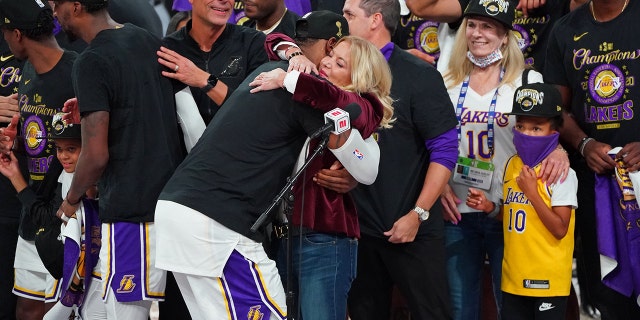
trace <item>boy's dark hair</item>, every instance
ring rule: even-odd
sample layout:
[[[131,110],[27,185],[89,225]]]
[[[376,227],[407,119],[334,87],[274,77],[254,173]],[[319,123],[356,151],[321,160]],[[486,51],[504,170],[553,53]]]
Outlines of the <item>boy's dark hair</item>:
[[[48,38],[53,35],[54,25],[54,21],[53,17],[49,11],[41,11],[37,18],[37,22],[39,27],[28,29],[22,29],[18,28],[21,32],[23,34],[28,38],[35,41],[40,41]]]
[[[562,126],[563,124],[563,118],[560,114],[560,116],[554,116],[556,117],[549,118],[551,125],[551,129],[554,130],[558,131]]]

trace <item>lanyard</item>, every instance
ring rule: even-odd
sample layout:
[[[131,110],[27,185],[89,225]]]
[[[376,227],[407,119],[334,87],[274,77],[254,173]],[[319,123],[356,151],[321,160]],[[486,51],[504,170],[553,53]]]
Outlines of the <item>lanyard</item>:
[[[496,102],[498,94],[498,90],[500,86],[498,86],[495,90],[489,109],[488,116],[487,126],[488,132],[488,139],[487,139],[490,157],[491,158],[493,157],[494,149],[494,125]],[[461,87],[456,109],[456,115],[458,122],[456,127],[458,140],[460,142],[462,137],[461,136],[461,117],[464,103],[469,84],[470,75],[467,75],[464,80]],[[500,73],[500,83],[502,80],[505,72],[504,67]]]

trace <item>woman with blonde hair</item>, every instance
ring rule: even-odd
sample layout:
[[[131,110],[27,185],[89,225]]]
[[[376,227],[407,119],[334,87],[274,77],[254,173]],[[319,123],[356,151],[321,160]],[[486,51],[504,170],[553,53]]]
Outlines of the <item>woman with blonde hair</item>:
[[[442,193],[441,199],[444,209],[447,266],[454,319],[480,319],[482,272],[486,256],[489,261],[497,310],[501,309],[501,272],[503,252],[503,228],[499,210],[499,197],[496,193],[502,190],[502,173],[506,162],[515,152],[512,129],[515,122],[515,118],[504,114],[511,111],[515,89],[525,83],[542,82],[542,75],[532,70],[525,72],[524,56],[519,49],[515,35],[511,32],[516,3],[505,0],[487,1],[470,1],[464,12],[464,18],[456,36],[447,70],[444,74],[444,79],[459,122],[457,127],[459,144],[458,161],[451,180]],[[569,165],[567,156],[559,149],[548,155],[542,166],[543,180],[553,183],[560,176],[565,177]],[[484,189],[493,209],[488,212],[479,212],[470,207],[469,187]]]
[[[299,285],[299,305],[304,319],[345,319],[347,295],[355,275],[357,256],[357,239],[360,235],[355,205],[348,192],[349,186],[339,192],[314,183],[314,176],[319,170],[327,168],[339,168],[340,164],[332,152],[324,152],[321,157],[315,159],[307,169],[308,174],[294,186],[295,200],[293,214],[293,224],[296,230],[289,230],[290,240],[293,247],[293,270],[286,270],[283,259],[278,259],[278,267],[285,280],[284,272],[293,272]],[[346,36],[338,41],[331,52],[323,58],[318,67],[318,76],[292,71],[277,69],[259,75],[250,85],[254,86],[252,92],[284,88],[293,94],[293,99],[326,112],[337,106],[343,106],[356,101],[361,108],[361,115],[351,117],[351,127],[358,129],[363,138],[368,138],[378,127],[391,128],[393,112],[392,100],[389,95],[391,86],[391,73],[384,57],[374,45],[360,37]],[[313,139],[308,148],[312,150],[319,139]],[[375,176],[365,183],[370,184],[375,180]],[[282,245],[279,253],[284,252]]]

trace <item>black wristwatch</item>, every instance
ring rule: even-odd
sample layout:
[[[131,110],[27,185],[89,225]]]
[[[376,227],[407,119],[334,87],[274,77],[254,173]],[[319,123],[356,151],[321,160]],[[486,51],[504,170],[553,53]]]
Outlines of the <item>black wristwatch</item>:
[[[206,93],[207,93],[217,85],[218,79],[215,75],[211,74],[210,73],[209,79],[208,77],[207,83],[204,87],[200,88],[200,89]]]

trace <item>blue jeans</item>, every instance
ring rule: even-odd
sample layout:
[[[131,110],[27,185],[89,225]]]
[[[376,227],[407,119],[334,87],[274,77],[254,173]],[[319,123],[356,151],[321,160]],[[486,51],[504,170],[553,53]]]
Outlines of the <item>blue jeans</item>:
[[[293,247],[293,269],[295,281],[298,286],[298,296],[302,320],[345,320],[347,312],[347,296],[352,282],[355,277],[357,268],[357,239],[329,234],[313,232],[300,236],[293,236],[291,239]],[[286,282],[286,241],[282,241],[277,259],[278,267],[284,283]],[[295,310],[289,310],[288,314],[293,314]]]
[[[501,272],[504,244],[502,222],[493,218],[489,218],[483,213],[475,212],[473,213],[463,213],[461,221],[456,225],[449,223],[445,223],[445,240],[447,256],[447,268],[454,319],[461,320],[472,320],[481,318],[480,304],[482,300],[482,273],[486,256],[488,257],[492,276],[493,290],[497,309],[499,315],[501,307]]]

